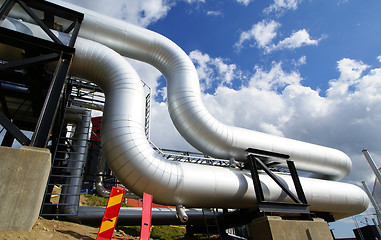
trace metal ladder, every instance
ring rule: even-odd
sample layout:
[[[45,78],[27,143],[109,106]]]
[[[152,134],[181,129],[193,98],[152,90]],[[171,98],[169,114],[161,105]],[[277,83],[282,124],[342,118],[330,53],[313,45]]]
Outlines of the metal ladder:
[[[145,118],[145,132],[147,139],[150,139],[150,117],[151,105],[150,101],[151,93],[149,92],[146,96],[146,101]]]
[[[62,120],[62,126],[58,134],[58,139],[52,145],[52,164],[43,202],[40,213],[41,216],[47,218],[55,218],[63,216],[71,216],[76,215],[76,211],[61,211],[65,209],[77,210],[79,201],[85,164],[87,159],[87,155],[89,143],[89,136],[91,124],[91,116],[90,109],[96,109],[94,104],[102,103],[102,101],[94,101],[95,98],[102,99],[97,95],[97,86],[79,79],[69,79],[70,92],[68,94],[69,102],[73,105],[64,108],[61,116]]]
[[[80,195],[80,191],[85,164],[87,158],[88,134],[91,122],[89,117],[81,117],[86,121],[81,123],[81,127],[72,125],[64,126],[61,132],[58,145],[53,160],[50,174],[46,190],[45,197],[42,207],[41,216],[47,218],[54,218],[64,216],[72,216],[77,213],[66,213],[61,209],[76,209],[78,206]]]
[[[211,239],[212,235],[217,232],[219,234],[219,238],[217,239],[222,239],[221,234],[220,228],[219,227],[217,218],[215,213],[215,209],[213,208],[209,209],[205,208],[202,209],[203,217],[204,221],[207,235],[208,235],[208,239]]]
[[[151,95],[152,91],[149,85],[143,81],[142,80],[143,85],[146,95],[145,120],[145,133],[148,140],[150,139],[150,122],[151,104]]]

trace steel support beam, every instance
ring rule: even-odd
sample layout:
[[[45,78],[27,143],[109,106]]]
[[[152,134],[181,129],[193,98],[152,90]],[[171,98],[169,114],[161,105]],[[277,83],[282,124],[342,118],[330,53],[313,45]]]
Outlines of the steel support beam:
[[[39,53],[40,55],[25,59],[0,65],[0,71],[22,68],[35,64],[42,64],[56,60],[58,60],[57,66],[38,120],[32,140],[30,144],[36,147],[46,147],[54,121],[65,84],[66,77],[75,49],[73,48],[84,16],[83,14],[49,2],[38,0],[8,0],[0,7],[0,19],[4,19],[17,2],[24,10],[41,28],[52,40],[51,41],[31,36],[15,31],[0,27],[0,42],[23,49]],[[68,45],[64,45],[52,31],[44,22],[45,21],[50,25],[55,16],[71,21],[73,23],[64,31],[72,35]],[[40,11],[44,13],[45,19],[41,20],[36,14],[34,10]]]
[[[309,216],[310,212],[308,208],[308,204],[297,173],[294,163],[290,160],[288,155],[256,149],[249,148],[247,151],[249,152],[248,158],[248,162],[252,177],[255,192],[258,205],[258,211],[266,213],[288,213],[292,214],[296,213]],[[275,181],[278,185],[295,203],[276,202],[266,201],[261,184],[258,171],[260,168]],[[260,157],[272,158],[276,158],[286,160],[298,196],[291,192],[288,186],[277,176],[261,161]]]
[[[302,204],[301,200],[299,200],[297,196],[288,189],[288,186],[283,183],[271,170],[267,168],[267,166],[258,158],[254,157],[251,159],[254,159],[259,165],[281,188],[295,203]]]
[[[256,195],[257,202],[260,203],[265,201],[262,187],[260,181],[258,172],[258,168],[257,161],[253,158],[256,158],[252,155],[249,155],[248,157],[249,161],[249,165],[252,177],[254,188]]]
[[[299,178],[294,162],[290,160],[287,160],[287,164],[291,175],[293,180],[294,184],[299,200],[304,204],[308,204]]]
[[[37,64],[42,64],[58,60],[60,56],[60,54],[56,53],[49,53],[51,54],[42,55],[34,57],[27,58],[20,60],[15,61],[6,63],[4,64],[0,64],[0,71],[5,70],[11,70],[25,67],[30,65]]]
[[[5,134],[3,139],[1,143],[1,146],[11,147],[13,145],[15,138],[7,131]]]
[[[33,135],[31,145],[35,147],[40,147],[45,148],[49,139],[50,132],[54,121],[62,91],[63,89],[67,73],[70,66],[71,60],[71,56],[67,56],[66,58],[61,58],[58,63],[57,67],[45,100],[35,131]]]
[[[5,19],[8,14],[15,4],[15,0],[7,0],[2,6],[0,9],[0,21]]]
[[[0,114],[0,123],[12,136],[16,138],[16,140],[20,142],[23,145],[29,145],[30,141],[30,139],[29,138],[25,136],[25,134],[21,132],[19,128],[14,125],[1,111]]]
[[[365,157],[368,162],[368,163],[372,169],[376,177],[380,184],[381,184],[381,174],[372,158],[369,153],[365,148],[364,150],[362,150],[363,153]]]
[[[10,116],[10,115],[7,103],[5,98],[5,94],[1,83],[0,81],[0,101],[3,111],[6,116]]]
[[[70,41],[68,45],[70,47],[74,47],[76,39],[77,39],[79,31],[81,25],[81,21],[78,20],[74,22],[75,24],[75,25]]]
[[[63,52],[72,54],[75,50],[74,48],[64,45],[57,44],[51,41],[39,38],[11,30],[6,28],[0,27],[0,42],[12,46],[19,48],[24,49],[32,50],[41,52],[41,54],[55,53],[59,53]]]
[[[17,1],[19,4],[30,17],[35,21],[50,38],[56,43],[62,45],[64,45],[42,21],[29,7],[25,2],[21,0],[17,0]]]

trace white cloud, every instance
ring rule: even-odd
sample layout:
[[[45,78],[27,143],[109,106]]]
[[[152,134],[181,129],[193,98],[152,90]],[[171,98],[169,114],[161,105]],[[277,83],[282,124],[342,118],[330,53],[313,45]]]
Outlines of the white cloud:
[[[204,90],[211,89],[214,85],[218,84],[231,85],[233,79],[237,78],[241,75],[235,64],[229,64],[227,60],[220,58],[212,58],[207,54],[203,53],[198,50],[190,52],[189,56],[194,63],[196,67],[200,81],[202,89]]]
[[[300,65],[303,65],[307,63],[306,58],[306,56],[302,56],[298,61],[299,66]]]
[[[352,60],[353,59],[344,58],[338,62],[338,69],[340,73],[340,78],[329,81],[330,87],[327,91],[327,95],[333,97],[340,97],[344,95],[348,95],[349,87],[355,87],[359,82],[362,74],[365,69],[369,68],[369,66],[360,61]]]
[[[152,90],[152,94],[154,97],[156,93],[157,95],[156,89],[158,86],[158,80],[161,75],[162,75],[157,69],[150,65],[146,63],[139,61],[131,59],[127,59],[127,61],[131,64],[138,74],[141,80],[149,86]]]
[[[360,180],[364,180],[371,184],[373,176],[361,152],[363,148],[369,149],[374,155],[375,160],[381,167],[381,149],[379,148],[381,127],[381,68],[372,68],[360,61],[344,58],[337,62],[338,78],[330,81],[330,85],[325,94],[302,84],[302,78],[297,71],[284,71],[281,62],[274,62],[268,71],[257,65],[248,84],[235,90],[225,85],[219,85],[213,94],[203,94],[203,100],[208,110],[218,119],[226,124],[233,125],[318,144],[339,149],[345,152],[352,158],[353,170],[345,181],[360,185]]]
[[[306,29],[302,29],[292,33],[290,36],[280,41],[276,44],[272,42],[277,35],[278,28],[282,25],[274,20],[269,21],[267,20],[263,20],[255,24],[254,24],[250,30],[242,32],[238,41],[234,45],[235,49],[239,51],[244,47],[244,43],[248,41],[255,41],[255,44],[251,44],[250,46],[255,46],[264,50],[265,53],[269,53],[273,51],[287,49],[294,49],[306,46],[317,46],[320,41],[326,37],[324,35],[318,39],[312,39],[310,35]]]
[[[254,1],[252,0],[236,0],[237,2],[242,4],[246,6],[248,6],[250,2]]]
[[[377,57],[378,61],[381,62],[381,55]]]
[[[278,44],[270,46],[267,48],[269,52],[271,51],[285,49],[294,49],[299,48],[305,46],[314,45],[316,46],[321,39],[311,39],[311,38],[307,30],[303,29],[293,33],[291,36],[284,39],[279,42]]]
[[[212,16],[218,16],[222,15],[222,12],[220,11],[207,11],[207,15]]]
[[[189,144],[183,139],[176,129],[171,120],[168,112],[167,105],[165,102],[158,103],[153,101],[151,107],[150,130],[151,140],[157,147],[162,148],[177,150],[186,151],[197,151]]]
[[[110,1],[104,0],[99,0],[95,1],[91,0],[83,0],[79,1],[73,0],[64,0],[66,1],[109,16],[116,18],[125,20],[130,23],[145,27],[152,23],[157,21],[162,18],[166,16],[167,13],[174,4],[174,2],[165,0],[147,0],[143,1],[139,0],[113,0],[111,4]]]
[[[299,66],[307,64],[307,59],[305,55],[303,56],[302,56],[297,60],[295,61],[294,59],[293,62],[295,66]]]
[[[186,2],[190,4],[197,3],[204,3],[207,1],[205,0],[185,0]]]
[[[256,66],[248,83],[237,89],[233,89],[221,80],[217,81],[218,86],[213,94],[202,93],[203,101],[208,110],[218,119],[227,124],[251,129],[336,148],[344,151],[352,158],[353,170],[346,181],[359,185],[361,180],[366,180],[370,185],[373,177],[370,169],[361,153],[362,148],[366,148],[371,150],[376,162],[380,163],[381,153],[379,149],[381,127],[379,123],[381,119],[381,68],[372,68],[360,61],[344,58],[337,62],[338,78],[330,81],[330,85],[325,95],[322,96],[320,90],[315,90],[307,86],[303,86],[303,79],[297,71],[285,71],[281,62],[274,62],[269,70]],[[151,125],[153,141],[162,147],[191,150],[192,148],[182,139],[173,126],[169,118],[166,104],[154,102],[153,107]],[[199,51],[195,51],[190,54],[193,60],[202,67],[198,68],[200,76],[205,83],[213,81],[219,73],[230,72],[223,69],[230,69],[224,60],[212,57]],[[217,68],[219,64],[225,66],[220,72]],[[345,91],[337,82],[346,85]],[[234,72],[240,72],[234,64]]]
[[[299,7],[297,6],[304,0],[274,0],[274,3],[264,10],[264,12],[268,13],[272,12],[281,13],[287,10],[295,10]]]
[[[338,0],[338,5],[344,4],[348,2],[350,0]]]
[[[291,85],[299,85],[301,78],[300,74],[296,72],[287,73],[282,69],[282,65],[279,61],[279,63],[273,63],[271,70],[268,72],[257,66],[255,68],[256,72],[255,73],[250,80],[249,86],[256,89],[269,91],[270,90],[274,91],[278,91],[286,86]]]
[[[251,29],[247,31],[241,33],[239,40],[234,46],[237,50],[240,50],[245,42],[255,40],[256,44],[259,48],[267,48],[267,47],[277,35],[277,30],[280,26],[280,23],[277,22],[273,20],[270,21],[266,20],[262,20],[262,21],[257,23],[253,25]]]

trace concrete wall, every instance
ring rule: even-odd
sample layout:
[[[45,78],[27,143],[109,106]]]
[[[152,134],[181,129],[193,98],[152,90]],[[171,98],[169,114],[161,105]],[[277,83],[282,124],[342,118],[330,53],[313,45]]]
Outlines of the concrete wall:
[[[12,230],[19,231],[30,231],[38,218],[51,166],[51,155],[49,150],[45,149],[29,147],[23,147],[19,149],[4,147],[0,147],[0,231],[8,231]]]
[[[266,216],[254,220],[250,223],[249,228],[251,239],[260,240],[320,240],[333,239],[329,228],[327,222],[321,219],[316,218],[311,221],[305,220],[284,220],[278,216]]]

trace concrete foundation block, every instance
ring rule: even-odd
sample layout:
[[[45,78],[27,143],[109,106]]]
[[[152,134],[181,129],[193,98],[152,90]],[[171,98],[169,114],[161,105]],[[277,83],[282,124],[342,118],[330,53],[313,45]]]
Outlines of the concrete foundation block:
[[[0,147],[0,205],[0,231],[30,231],[38,218],[51,166],[51,155],[48,149],[29,147],[24,146],[20,149],[5,147]]]
[[[252,239],[259,240],[320,240],[325,239],[332,240],[333,238],[328,225],[323,219],[316,218],[312,220],[285,220],[278,216],[266,216],[254,220],[250,223],[249,227],[249,231]]]

